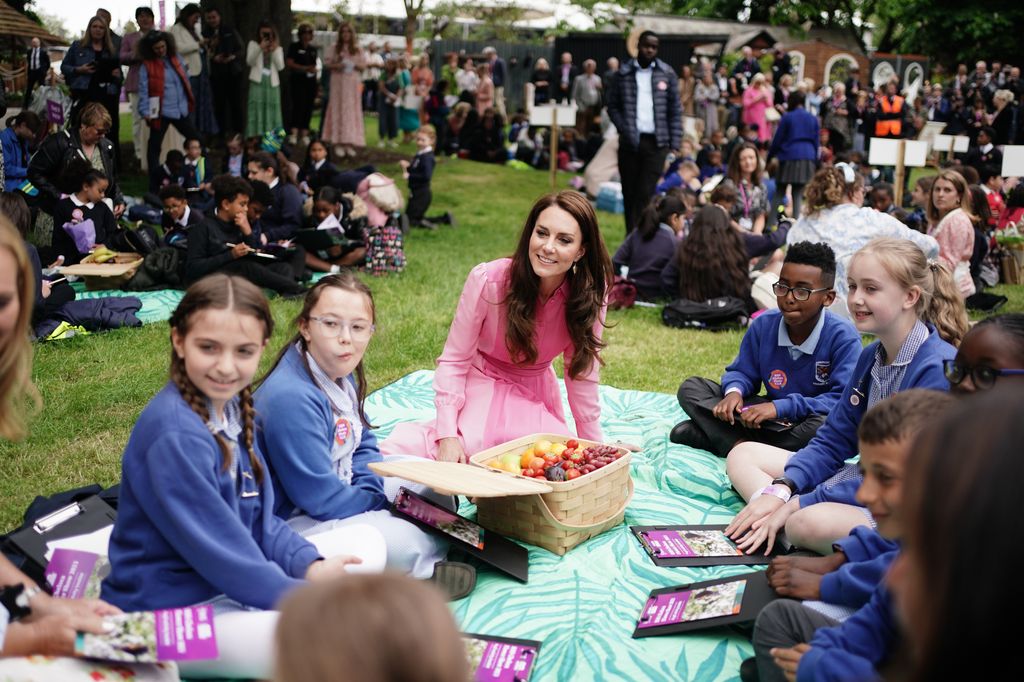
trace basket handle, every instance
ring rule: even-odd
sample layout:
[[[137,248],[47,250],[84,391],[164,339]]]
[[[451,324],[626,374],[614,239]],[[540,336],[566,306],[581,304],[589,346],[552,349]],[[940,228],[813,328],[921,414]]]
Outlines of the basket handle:
[[[584,531],[600,524],[594,523],[581,525],[569,524],[557,519],[553,514],[544,499],[542,493],[536,496],[540,504],[541,512],[548,522],[561,529],[566,530]],[[628,493],[620,508],[616,510],[613,514],[609,514],[608,518],[613,518],[624,512],[630,503],[634,493],[634,484],[631,476],[628,480]]]

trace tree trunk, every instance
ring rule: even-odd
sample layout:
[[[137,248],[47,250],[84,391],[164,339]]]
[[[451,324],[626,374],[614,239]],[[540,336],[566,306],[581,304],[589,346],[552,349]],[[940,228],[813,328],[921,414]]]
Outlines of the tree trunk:
[[[412,55],[413,51],[413,43],[417,31],[420,9],[414,8],[409,6],[409,2],[407,0],[406,7],[405,38],[406,42],[406,46],[405,50],[407,55]],[[422,1],[414,2],[422,8]]]

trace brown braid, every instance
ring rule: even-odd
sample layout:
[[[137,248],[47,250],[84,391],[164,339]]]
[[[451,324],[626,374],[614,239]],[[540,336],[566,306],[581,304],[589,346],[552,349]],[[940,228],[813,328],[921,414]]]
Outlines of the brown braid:
[[[249,457],[250,463],[256,482],[262,485],[263,479],[263,468],[256,454],[254,446],[254,432],[255,412],[251,386],[246,386],[240,393],[240,404],[243,420],[243,438]]]
[[[170,372],[170,377],[178,389],[182,397],[192,410],[200,417],[204,424],[208,423],[210,416],[206,404],[206,400],[203,395],[188,377],[184,365],[184,360],[172,351],[172,358]],[[230,445],[226,439],[218,433],[212,433],[222,453],[222,471],[227,471],[232,464],[232,451]]]

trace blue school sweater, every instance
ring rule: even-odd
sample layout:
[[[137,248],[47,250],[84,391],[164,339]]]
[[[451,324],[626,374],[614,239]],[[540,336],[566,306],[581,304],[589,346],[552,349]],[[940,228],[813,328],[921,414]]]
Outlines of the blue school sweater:
[[[817,630],[810,642],[811,648],[800,660],[797,671],[797,682],[862,682],[881,679],[876,667],[884,661],[899,636],[891,596],[883,582],[877,587],[868,603],[840,625]]]
[[[881,582],[899,551],[899,544],[895,541],[884,538],[871,528],[859,526],[846,537],[835,543],[834,547],[846,555],[847,561],[836,570],[824,575],[820,584],[820,601],[859,609],[867,603]]]
[[[103,581],[102,598],[127,611],[149,610],[197,604],[223,594],[242,604],[263,609],[273,608],[287,591],[301,584],[310,564],[321,557],[314,546],[290,529],[273,511],[273,490],[267,475],[257,487],[240,434],[235,479],[223,468],[221,450],[203,420],[189,407],[173,384],[169,383],[146,406],[135,425],[123,455],[119,510],[109,547],[111,574]],[[241,491],[259,491],[258,495],[242,497]]]
[[[780,419],[801,420],[811,414],[827,414],[835,404],[848,383],[861,348],[860,337],[852,323],[826,310],[822,311],[820,334],[812,355],[802,354],[797,360],[793,360],[787,347],[779,346],[779,331],[785,320],[780,310],[770,310],[756,318],[743,337],[738,355],[728,367],[722,378],[723,391],[738,387],[744,397],[757,395],[763,383]]]
[[[336,422],[327,396],[315,383],[296,349],[292,346],[255,394],[258,427],[257,436],[261,451],[268,461],[275,495],[275,513],[284,519],[301,512],[317,520],[343,519],[360,513],[388,508],[388,502],[384,494],[382,478],[368,468],[369,463],[383,461],[375,437],[369,428],[363,428],[361,441],[353,453],[351,484],[340,480],[330,460]]]
[[[857,429],[867,406],[871,380],[870,372],[880,341],[876,341],[862,350],[849,382],[835,406],[829,413],[825,422],[808,445],[793,454],[785,466],[784,475],[796,484],[801,508],[824,500],[857,505],[854,496],[860,480],[852,480],[826,490],[821,484],[838,471],[845,461],[858,453]],[[956,349],[940,337],[934,327],[928,324],[929,335],[909,364],[898,389],[925,388],[944,391],[948,390],[948,383],[943,372],[942,361],[955,357]]]

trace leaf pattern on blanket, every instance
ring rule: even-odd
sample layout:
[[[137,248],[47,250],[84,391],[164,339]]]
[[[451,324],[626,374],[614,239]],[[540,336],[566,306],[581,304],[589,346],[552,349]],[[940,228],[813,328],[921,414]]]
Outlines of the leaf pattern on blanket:
[[[486,569],[480,571],[476,588],[470,596],[450,605],[463,631],[541,640],[543,644],[533,680],[736,680],[740,662],[754,653],[748,639],[728,630],[638,639],[631,638],[638,615],[651,589],[749,572],[750,567],[734,566],[686,569],[657,567],[650,561],[626,526],[668,523],[726,523],[742,506],[729,484],[723,460],[708,453],[669,443],[668,433],[685,415],[672,395],[600,387],[603,431],[608,442],[619,440],[644,447],[633,455],[632,472],[636,490],[624,523],[568,552],[563,558],[530,545],[530,580],[526,586]],[[365,403],[371,422],[380,426],[375,435],[382,439],[399,422],[434,418],[432,372],[419,370],[370,395]],[[460,513],[473,517],[476,508],[464,501]]]

